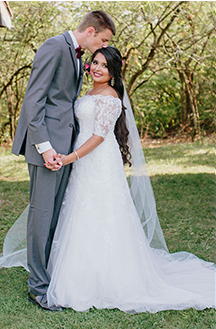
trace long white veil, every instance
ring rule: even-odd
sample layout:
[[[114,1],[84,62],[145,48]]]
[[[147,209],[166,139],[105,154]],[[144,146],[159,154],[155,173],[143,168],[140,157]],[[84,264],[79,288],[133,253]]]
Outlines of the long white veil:
[[[27,261],[26,235],[27,227],[27,221],[29,205],[26,208],[10,229],[7,234],[4,241],[3,250],[3,255],[1,255],[0,260],[0,268],[3,267],[9,267],[22,266],[27,270],[28,270]]]
[[[129,183],[131,195],[132,197],[150,246],[156,249],[161,249],[168,252],[166,244],[158,218],[156,208],[155,200],[142,148],[138,132],[129,99],[125,89],[123,102],[126,108],[126,116],[129,133],[129,145],[132,157],[131,159],[132,165],[130,169]],[[29,206],[28,206],[14,224],[8,232],[5,239],[3,249],[3,254],[0,258],[0,267],[7,267],[22,266],[28,271],[27,260],[26,237],[26,231],[28,211]]]
[[[130,192],[146,235],[148,240],[151,247],[157,249],[163,249],[168,251],[161,227],[159,222],[157,213],[155,200],[150,180],[148,173],[144,155],[138,132],[129,99],[125,89],[123,102],[126,109],[126,114],[127,124],[129,131],[129,144],[132,157],[131,159],[132,165],[130,169],[129,183],[130,187]]]

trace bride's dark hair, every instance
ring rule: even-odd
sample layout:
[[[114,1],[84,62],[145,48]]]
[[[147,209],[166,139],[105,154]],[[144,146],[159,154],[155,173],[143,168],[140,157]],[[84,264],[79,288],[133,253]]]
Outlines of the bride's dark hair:
[[[117,48],[111,46],[107,46],[109,47],[97,49],[92,56],[92,61],[98,53],[102,53],[106,59],[108,67],[109,72],[112,78],[109,80],[109,84],[117,93],[122,103],[122,111],[117,121],[116,122],[114,131],[122,156],[123,162],[124,164],[128,163],[130,167],[131,165],[130,161],[131,156],[128,144],[128,139],[129,131],[126,124],[126,120],[125,107],[123,104],[124,88],[121,74],[122,66],[122,58],[121,54]],[[114,83],[110,84],[112,79],[114,79]]]

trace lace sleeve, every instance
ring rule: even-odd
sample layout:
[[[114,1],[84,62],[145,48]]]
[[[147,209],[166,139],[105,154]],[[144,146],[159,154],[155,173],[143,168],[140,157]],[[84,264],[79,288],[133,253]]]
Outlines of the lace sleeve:
[[[119,98],[115,98],[111,96],[102,96],[97,100],[95,110],[95,118],[93,134],[103,137],[105,139],[109,132],[110,131],[115,128],[114,127],[116,122],[121,113],[121,102]]]

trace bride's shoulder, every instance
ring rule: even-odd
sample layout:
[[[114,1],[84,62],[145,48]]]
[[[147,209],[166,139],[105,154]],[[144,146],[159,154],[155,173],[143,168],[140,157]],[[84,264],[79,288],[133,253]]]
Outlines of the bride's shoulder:
[[[111,86],[106,86],[108,87],[104,89],[101,93],[102,96],[112,96],[116,98],[118,98],[118,94],[117,93]]]

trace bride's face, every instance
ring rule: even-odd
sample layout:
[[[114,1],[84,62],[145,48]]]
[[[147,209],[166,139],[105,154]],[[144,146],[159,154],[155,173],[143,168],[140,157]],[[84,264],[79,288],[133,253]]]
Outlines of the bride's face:
[[[103,84],[107,82],[111,79],[111,74],[110,76],[109,72],[106,59],[102,53],[98,53],[94,58],[91,64],[90,71],[91,76],[94,82],[100,83]]]

